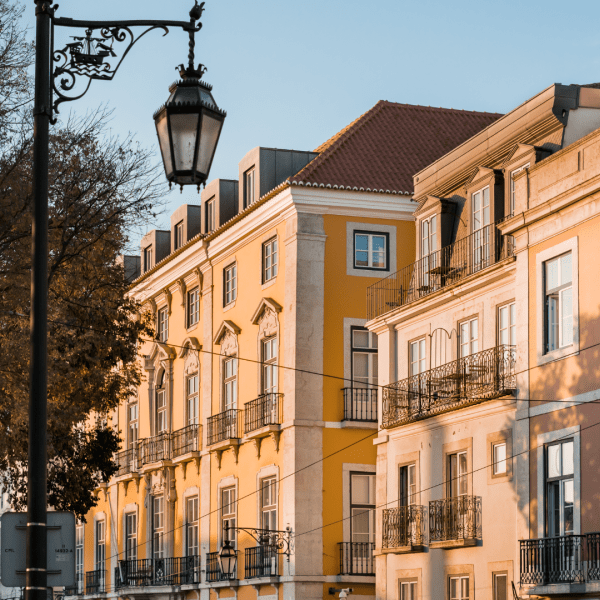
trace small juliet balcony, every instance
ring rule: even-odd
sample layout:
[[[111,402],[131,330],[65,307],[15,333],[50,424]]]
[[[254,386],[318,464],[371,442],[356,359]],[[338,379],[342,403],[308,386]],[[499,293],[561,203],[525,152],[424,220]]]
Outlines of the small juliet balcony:
[[[427,510],[426,506],[410,505],[383,510],[382,552],[387,553],[402,554],[416,552],[423,552],[427,544]]]
[[[227,575],[222,573],[218,561],[218,552],[206,553],[206,583],[213,583],[237,580],[237,572],[234,576],[232,580]],[[236,570],[239,566],[236,563]]]
[[[263,437],[268,435],[272,432],[278,432],[283,421],[283,393],[266,393],[249,402],[244,405],[244,432],[248,438]]]
[[[64,597],[71,596],[82,596],[84,593],[84,575],[81,571],[76,574],[76,581],[74,586],[65,586],[64,591]]]
[[[584,535],[573,535],[524,540],[520,540],[520,586],[528,588],[527,593],[531,595],[559,595],[572,594],[583,595],[589,591],[597,594],[600,589],[600,533],[589,533]],[[576,589],[571,589],[571,585],[576,585]]]
[[[478,540],[482,539],[482,497],[463,495],[429,502],[429,530],[430,548],[450,548],[476,545]]]
[[[482,271],[506,258],[514,256],[514,241],[512,236],[503,236],[497,228],[495,223],[485,227],[419,260],[369,287],[367,291],[367,313],[369,321],[390,311],[409,304],[462,281],[473,275]]]
[[[138,469],[138,449],[136,445],[117,453],[115,456],[115,461],[118,468],[116,475],[118,477],[128,475],[132,473],[136,473]]]
[[[383,392],[383,413],[382,424],[384,428],[391,428],[484,401],[512,394],[516,387],[516,346],[501,345],[496,347],[464,357],[384,387]]]
[[[127,560],[119,561],[119,565],[115,569],[115,589],[120,589],[126,587],[134,588],[154,586],[178,586],[186,584],[200,583],[200,558],[197,554],[193,556],[170,558]]]
[[[187,456],[201,451],[202,430],[202,426],[198,424],[191,424],[172,433],[171,438],[171,455],[173,459],[177,459],[183,456]]]
[[[351,387],[349,388],[343,388],[344,400],[344,420],[347,421],[377,422],[377,393],[378,391],[376,387]]]
[[[170,446],[170,434],[166,431],[155,436],[143,439],[139,441],[139,459],[141,465],[151,464],[171,459]]]
[[[105,593],[106,589],[106,570],[95,570],[86,572],[85,591],[86,595],[90,595],[94,594]]]
[[[268,578],[279,576],[279,557],[276,550],[273,546],[265,545],[253,547],[244,549],[244,554],[245,562],[244,567],[245,579]]]
[[[338,542],[340,559],[340,568],[339,575],[351,575],[374,576],[375,572],[374,554],[375,544],[368,542]]]

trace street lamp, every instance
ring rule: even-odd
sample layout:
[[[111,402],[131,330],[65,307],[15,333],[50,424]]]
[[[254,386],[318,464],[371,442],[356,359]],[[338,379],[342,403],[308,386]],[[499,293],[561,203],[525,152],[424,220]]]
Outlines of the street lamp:
[[[188,21],[145,20],[125,21],[87,21],[55,17],[57,6],[50,0],[35,0],[36,11],[35,99],[34,103],[32,266],[30,323],[30,374],[26,569],[25,600],[47,600],[47,382],[48,230],[49,127],[56,122],[59,104],[82,98],[90,88],[92,80],[112,80],[133,45],[149,32],[159,28],[168,34],[168,27],[180,28],[189,33],[189,66],[179,68],[183,81],[175,85],[165,107],[157,115],[157,125],[167,177],[171,183],[201,185],[207,179],[225,115],[214,103],[210,86],[200,80],[206,69],[203,65],[194,68],[195,35],[201,28],[200,18],[205,4],[195,1]],[[85,29],[85,35],[74,37],[72,42],[57,51],[54,47],[54,30],[55,26]],[[130,28],[145,27],[144,31],[136,37]],[[81,80],[87,81],[82,92],[77,84]],[[170,140],[166,145],[165,129]]]
[[[218,565],[222,575],[224,575],[226,579],[234,579],[236,574],[237,552],[229,539],[225,539],[223,545],[217,555]]]

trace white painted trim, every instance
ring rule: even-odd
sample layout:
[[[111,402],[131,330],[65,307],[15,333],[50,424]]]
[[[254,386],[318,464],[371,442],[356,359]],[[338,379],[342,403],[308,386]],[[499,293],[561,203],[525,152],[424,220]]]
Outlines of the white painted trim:
[[[94,514],[93,523],[93,549],[92,547],[93,557],[92,555],[93,560],[94,570],[100,569],[96,562],[97,552],[96,553],[97,545],[97,522],[104,521],[104,528],[105,562],[105,569],[106,567],[106,562],[109,557],[106,555],[107,543],[107,529],[108,521],[107,523],[106,513],[103,511]],[[85,571],[85,562],[84,564],[84,573]],[[85,553],[85,546],[84,551]]]
[[[376,465],[347,463],[343,463],[342,468],[343,483],[342,484],[343,518],[343,542],[350,542],[351,527],[350,522],[350,472],[363,472],[372,474],[376,474]]]
[[[238,525],[239,486],[239,479],[233,475],[228,476],[223,478],[218,482],[217,487],[217,544],[219,548],[222,546],[223,540],[222,541],[223,533],[221,525],[222,519],[222,510],[221,501],[222,495],[221,491],[225,488],[234,487],[236,492],[235,512],[236,526]],[[236,541],[239,543],[238,537],[236,533]]]
[[[544,459],[545,445],[572,436],[574,441],[574,534],[579,535],[581,531],[581,451],[580,426],[576,425],[565,429],[552,431],[537,435],[537,460],[538,526],[538,538],[545,538],[545,463]]]
[[[580,352],[580,344],[579,311],[578,246],[578,237],[576,236],[536,254],[536,309],[537,314],[536,333],[536,365],[542,365]],[[572,255],[573,327],[573,344],[544,354],[544,321],[545,311],[544,307],[545,301],[544,278],[544,263],[553,258],[571,251]]]
[[[572,407],[600,400],[600,388],[592,391],[555,401],[548,402],[544,404],[530,407],[529,412],[530,417],[539,416]]]
[[[389,225],[347,221],[346,224],[346,251],[347,275],[352,276],[368,277],[381,279],[397,271],[396,255],[397,251],[397,227]],[[389,264],[387,270],[375,270],[354,268],[354,231],[366,231],[376,233],[384,233],[388,234],[388,246]]]
[[[363,327],[367,324],[367,319],[352,318],[348,317],[343,319],[343,336],[344,376],[343,387],[351,387],[352,372],[351,355],[351,348],[352,344],[351,331],[352,327]]]
[[[256,527],[261,529],[261,494],[260,481],[265,478],[274,476],[276,479],[276,494],[277,520],[277,527],[279,530],[279,522],[281,515],[279,497],[280,499],[280,484],[279,486],[280,475],[279,466],[273,464],[267,465],[260,468],[256,475],[256,483],[257,497],[256,508],[257,512],[256,517]]]
[[[136,517],[136,548],[139,548],[140,521],[139,514],[139,505],[136,503],[130,503],[125,506],[122,511],[122,522],[121,526],[122,532],[122,551],[121,553],[124,560],[126,557],[126,544],[127,540],[126,533],[126,515],[130,514],[135,513]],[[139,555],[136,556],[139,558]]]

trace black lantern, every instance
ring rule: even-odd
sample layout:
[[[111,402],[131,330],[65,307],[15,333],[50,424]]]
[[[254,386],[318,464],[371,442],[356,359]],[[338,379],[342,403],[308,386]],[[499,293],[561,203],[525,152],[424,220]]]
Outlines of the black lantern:
[[[232,544],[228,539],[225,539],[222,547],[218,553],[217,558],[221,574],[227,579],[234,579],[236,574],[237,553]]]
[[[189,65],[186,69],[182,64],[179,69],[182,80],[176,82],[169,88],[170,96],[166,103],[154,115],[166,176],[170,184],[180,185],[183,190],[183,185],[196,185],[198,188],[207,181],[226,113],[218,107],[212,95],[212,86],[201,80],[206,68],[201,64],[194,68],[194,33],[200,29],[195,23],[201,16],[204,3],[200,5],[196,3],[190,14],[191,20]]]

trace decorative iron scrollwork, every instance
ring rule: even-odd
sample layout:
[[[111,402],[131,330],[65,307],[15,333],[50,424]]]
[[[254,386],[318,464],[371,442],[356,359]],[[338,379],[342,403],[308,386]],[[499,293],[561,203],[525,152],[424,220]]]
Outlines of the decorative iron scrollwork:
[[[294,553],[294,545],[291,528],[287,526],[285,530],[274,530],[253,528],[237,527],[231,527],[226,530],[232,529],[236,531],[243,531],[249,535],[261,546],[270,548],[275,553],[285,555],[288,561],[290,560],[290,555]]]

